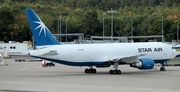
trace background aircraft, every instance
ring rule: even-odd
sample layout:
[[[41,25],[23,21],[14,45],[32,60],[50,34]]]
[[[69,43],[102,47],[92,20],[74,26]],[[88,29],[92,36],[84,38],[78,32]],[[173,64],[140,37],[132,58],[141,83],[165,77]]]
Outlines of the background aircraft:
[[[80,44],[66,45],[62,45],[57,41],[49,30],[34,11],[34,10],[30,9],[26,9],[25,11],[35,40],[37,46],[44,46],[44,48],[32,51],[29,54],[30,56],[47,60],[62,64],[73,66],[86,66],[90,67],[89,69],[85,69],[85,73],[96,73],[96,69],[93,68],[93,66],[98,67],[110,67],[111,65],[115,68],[114,69],[109,71],[110,74],[121,74],[121,71],[117,69],[119,65],[128,64],[132,67],[140,69],[151,69],[153,68],[155,63],[162,63],[162,68],[161,66],[160,70],[165,72],[164,63],[171,59],[175,58],[175,53],[171,45],[159,42],[155,42],[133,43],[118,43],[90,44]]]

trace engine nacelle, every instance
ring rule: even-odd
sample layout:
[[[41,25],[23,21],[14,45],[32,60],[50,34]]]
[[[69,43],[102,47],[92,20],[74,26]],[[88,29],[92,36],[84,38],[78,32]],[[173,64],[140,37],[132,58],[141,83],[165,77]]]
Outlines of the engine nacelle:
[[[140,59],[140,61],[136,62],[135,62],[129,65],[132,67],[140,69],[152,69],[154,66],[154,60],[147,58],[144,58]]]

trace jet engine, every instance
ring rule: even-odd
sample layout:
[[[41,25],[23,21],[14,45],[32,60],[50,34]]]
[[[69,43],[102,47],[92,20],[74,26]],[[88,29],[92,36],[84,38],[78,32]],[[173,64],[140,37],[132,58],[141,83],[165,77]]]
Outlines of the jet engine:
[[[132,67],[140,69],[152,69],[154,66],[154,60],[147,58],[142,58],[144,59],[140,59],[140,61],[132,63],[131,65],[130,63],[130,67]]]

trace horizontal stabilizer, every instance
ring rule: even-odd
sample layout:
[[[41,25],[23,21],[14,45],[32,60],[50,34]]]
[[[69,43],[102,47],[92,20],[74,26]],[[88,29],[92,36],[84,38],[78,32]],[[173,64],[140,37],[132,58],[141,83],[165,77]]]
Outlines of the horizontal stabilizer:
[[[49,50],[45,49],[41,49],[39,50],[35,50],[30,52],[29,55],[36,56],[42,56],[53,55],[57,55],[58,54],[56,50]]]

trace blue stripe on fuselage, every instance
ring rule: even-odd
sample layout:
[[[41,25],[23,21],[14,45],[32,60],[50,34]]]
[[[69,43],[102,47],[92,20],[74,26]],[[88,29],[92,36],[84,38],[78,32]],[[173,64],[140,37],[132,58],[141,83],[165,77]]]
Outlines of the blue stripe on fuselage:
[[[53,59],[41,57],[35,56],[31,56],[33,57],[47,60],[58,63],[66,65],[75,66],[109,66],[111,65],[107,62],[73,62],[61,60]]]
[[[66,65],[75,66],[110,66],[110,63],[106,62],[73,62],[61,60],[54,59],[42,57],[36,56],[31,56],[33,57],[47,60],[58,63]],[[169,60],[171,59],[163,59],[161,60],[154,60],[155,63],[163,63],[168,61]]]

